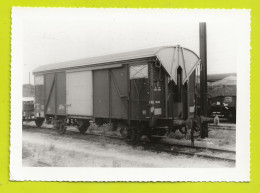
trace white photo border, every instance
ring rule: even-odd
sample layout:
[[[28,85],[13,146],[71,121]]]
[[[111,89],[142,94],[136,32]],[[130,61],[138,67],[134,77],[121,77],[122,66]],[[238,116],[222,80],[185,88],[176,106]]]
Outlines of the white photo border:
[[[245,182],[250,181],[250,10],[242,9],[234,9],[230,10],[222,9],[101,9],[97,8],[93,9],[85,8],[31,8],[13,7],[12,12],[11,67],[11,127],[10,140],[11,144],[10,149],[10,181],[97,181],[102,182],[107,181],[136,181],[140,182],[151,181],[167,181],[171,182],[176,181],[192,181],[196,182],[201,181],[226,181]],[[35,16],[37,12],[44,12],[47,14],[53,14],[54,10],[58,14],[63,14],[68,16],[71,14],[79,14],[86,11],[121,12],[125,14],[129,12],[140,12],[144,14],[147,12],[155,12],[158,14],[171,14],[179,19],[194,21],[219,21],[228,20],[239,23],[240,29],[238,32],[237,59],[237,96],[236,151],[236,168],[137,168],[81,168],[71,167],[67,168],[47,167],[22,167],[22,160],[22,88],[23,76],[21,72],[23,71],[23,41],[22,37],[23,27],[23,22],[30,14]]]

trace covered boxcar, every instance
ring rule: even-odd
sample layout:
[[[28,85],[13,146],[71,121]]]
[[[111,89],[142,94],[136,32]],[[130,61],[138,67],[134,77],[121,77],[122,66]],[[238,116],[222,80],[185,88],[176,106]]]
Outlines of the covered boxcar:
[[[136,143],[143,134],[147,135],[151,140],[159,139],[171,131],[179,129],[183,132],[189,121],[196,117],[196,101],[198,78],[200,58],[193,51],[179,46],[167,46],[146,49],[91,58],[67,62],[57,63],[38,67],[34,70],[35,82],[35,114],[37,126],[41,126],[44,121],[53,123],[59,133],[64,133],[67,125],[73,125],[77,126],[80,132],[84,133],[87,129],[92,121],[99,125],[110,122],[113,127],[120,127],[123,135],[130,143]]]

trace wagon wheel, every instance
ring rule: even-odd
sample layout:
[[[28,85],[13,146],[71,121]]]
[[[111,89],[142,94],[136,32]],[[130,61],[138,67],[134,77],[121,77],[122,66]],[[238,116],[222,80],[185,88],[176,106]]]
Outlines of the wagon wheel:
[[[189,123],[183,126],[179,127],[179,131],[183,134],[187,134],[188,129],[192,129],[190,128],[193,127],[193,137],[199,137],[200,135],[200,131],[201,131],[200,127],[201,127],[199,123],[197,123],[199,122],[195,120],[191,122],[191,120],[189,120]]]
[[[77,127],[80,133],[84,134],[86,132],[90,125],[89,121],[81,119],[80,119],[78,120],[77,121]]]
[[[36,118],[35,121],[35,123],[37,127],[41,127],[44,121],[44,118]]]
[[[66,131],[66,126],[67,128],[66,123],[66,118],[62,119],[55,120],[55,127],[59,135],[60,134],[64,134]]]
[[[119,131],[122,137],[126,138],[127,136],[127,130],[128,126],[124,124],[119,123],[118,125]]]
[[[180,128],[179,126],[179,130],[182,134],[186,134],[187,132],[187,127],[185,126],[181,126]]]
[[[153,136],[152,133],[149,132],[147,136],[150,141],[154,142],[158,142],[163,139],[163,137],[167,136],[169,134],[170,130],[161,130],[155,134],[158,136]]]
[[[199,137],[201,133],[201,124],[199,124],[199,122],[195,120],[193,123],[193,127],[194,131],[193,133],[193,137]]]
[[[141,135],[141,131],[140,133],[139,129],[135,128],[130,127],[132,128],[127,128],[126,130],[126,134],[125,138],[127,143],[131,145],[137,145],[140,141]]]
[[[52,118],[50,117],[46,117],[46,124],[51,124],[52,120]]]

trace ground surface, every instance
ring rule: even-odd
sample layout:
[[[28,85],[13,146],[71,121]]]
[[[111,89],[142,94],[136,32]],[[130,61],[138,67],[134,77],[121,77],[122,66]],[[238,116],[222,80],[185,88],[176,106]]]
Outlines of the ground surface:
[[[76,140],[68,136],[61,136],[46,132],[46,133],[31,132],[33,130],[23,130],[23,166],[69,167],[181,167],[179,168],[187,167],[204,167],[202,168],[212,167],[216,168],[223,167],[235,167],[234,163],[223,161],[210,160],[197,157],[188,157],[181,155],[176,156],[165,153],[157,153],[143,150],[143,147],[134,147],[121,143],[112,143],[105,138],[102,138],[96,141],[79,139]],[[221,139],[223,142],[222,146],[233,149],[234,144],[234,140],[229,138],[225,140]],[[217,138],[212,141],[203,141],[205,142],[196,141],[196,143],[216,145],[213,144],[220,139]],[[176,140],[178,133],[171,138],[166,140]],[[98,132],[110,132],[101,128]],[[186,142],[186,140],[178,140],[181,141]],[[224,138],[221,135],[220,138]]]

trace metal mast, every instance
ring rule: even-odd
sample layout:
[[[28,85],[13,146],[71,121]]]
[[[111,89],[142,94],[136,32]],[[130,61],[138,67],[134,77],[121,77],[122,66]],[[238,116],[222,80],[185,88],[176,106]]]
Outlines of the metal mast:
[[[200,52],[201,64],[200,83],[200,114],[204,116],[207,116],[207,46],[206,27],[206,22],[203,22],[199,24],[199,30]],[[203,123],[201,126],[201,137],[203,138],[208,137],[208,127],[207,123]]]

